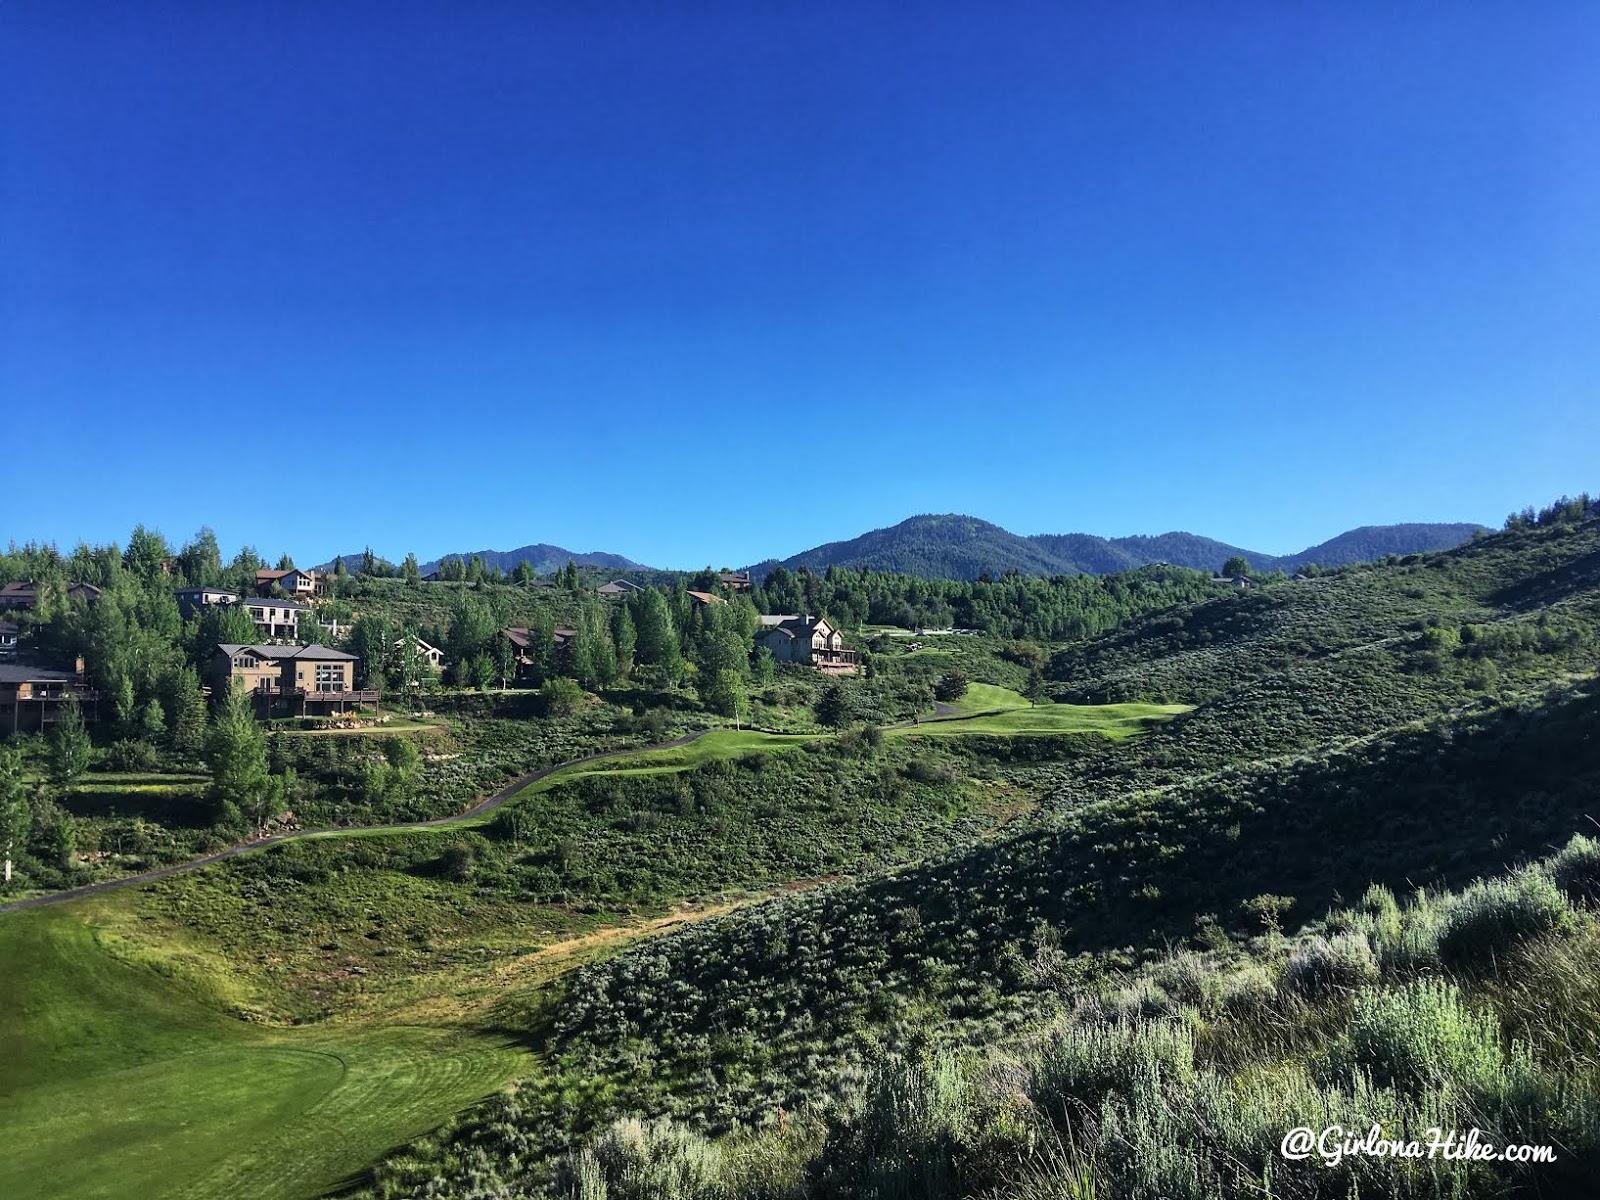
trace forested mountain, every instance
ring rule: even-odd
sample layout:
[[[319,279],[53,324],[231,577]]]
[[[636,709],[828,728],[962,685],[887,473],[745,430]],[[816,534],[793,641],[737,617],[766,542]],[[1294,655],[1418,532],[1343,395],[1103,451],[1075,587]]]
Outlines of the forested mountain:
[[[871,568],[935,578],[972,579],[983,573],[997,576],[1011,569],[1027,574],[1109,574],[1159,562],[1214,572],[1229,558],[1243,555],[1255,571],[1294,570],[1308,564],[1339,566],[1387,555],[1437,551],[1461,544],[1484,527],[1472,524],[1408,524],[1360,527],[1291,555],[1269,555],[1185,532],[1107,538],[1081,533],[1020,536],[986,521],[958,514],[918,515],[891,527],[875,530],[854,539],[825,544],[780,561],[790,571],[803,567],[816,571],[831,565]],[[751,568],[758,579],[780,563],[770,559]]]

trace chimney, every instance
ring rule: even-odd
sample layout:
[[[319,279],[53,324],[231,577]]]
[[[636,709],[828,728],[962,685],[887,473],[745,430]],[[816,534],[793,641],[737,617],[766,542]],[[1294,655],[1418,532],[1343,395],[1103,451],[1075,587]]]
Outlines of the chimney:
[[[80,683],[84,682],[86,678],[86,664],[84,656],[81,653],[75,656],[74,665],[74,671],[77,676]]]

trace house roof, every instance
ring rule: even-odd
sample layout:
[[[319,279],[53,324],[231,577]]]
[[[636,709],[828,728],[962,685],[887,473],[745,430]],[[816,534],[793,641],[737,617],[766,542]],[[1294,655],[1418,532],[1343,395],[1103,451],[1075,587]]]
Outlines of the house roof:
[[[354,655],[318,644],[307,645],[309,646],[218,644],[218,652],[230,657],[242,651],[268,661],[300,660],[307,661],[356,661]]]
[[[758,636],[766,636],[772,633],[778,633],[790,638],[811,635],[819,625],[825,625],[831,633],[834,628],[822,616],[774,614],[779,620],[771,621],[767,618],[762,618],[764,628]]]
[[[725,603],[723,598],[707,592],[695,590],[688,590],[687,594],[693,601],[704,604],[717,603]]]
[[[611,581],[597,589],[598,594],[622,594],[643,591],[642,587],[629,581],[619,579]]]
[[[0,587],[0,598],[32,598],[36,597],[39,584],[35,581],[15,581]],[[66,590],[70,594],[77,592],[87,593],[90,598],[97,598],[102,590],[95,585],[79,582],[67,584]]]
[[[528,650],[532,645],[532,637],[530,629],[523,627],[507,627],[501,631],[512,643],[518,650]],[[576,636],[578,631],[574,628],[558,627],[553,630],[553,639],[555,644],[559,645]]]
[[[45,681],[54,682],[76,682],[80,677],[72,671],[49,669],[23,664],[0,664],[0,684],[16,684]]]
[[[798,620],[799,616],[795,614],[762,614],[757,618],[760,625],[766,627],[773,627],[782,625],[787,622]]]
[[[418,648],[425,653],[443,653],[429,644],[419,636],[412,634],[412,639]],[[398,647],[404,643],[406,635],[402,635],[396,638],[393,644]]]
[[[273,607],[283,609],[293,609],[305,611],[309,611],[311,607],[303,603],[287,599],[271,598],[251,598],[245,601],[246,606],[252,608],[260,608]]]
[[[13,622],[0,622],[0,635],[11,635],[16,636],[19,632],[19,626]]]
[[[238,599],[238,594],[224,588],[208,586],[177,588],[175,594],[179,596],[212,595],[229,596]]]

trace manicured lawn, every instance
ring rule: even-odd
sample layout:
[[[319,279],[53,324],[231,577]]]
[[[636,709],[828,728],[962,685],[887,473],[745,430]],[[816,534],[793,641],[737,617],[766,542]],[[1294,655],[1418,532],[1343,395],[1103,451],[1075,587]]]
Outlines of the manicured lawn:
[[[1134,703],[1090,706],[1086,705],[1044,704],[1030,706],[1023,700],[1022,706],[983,709],[972,714],[924,720],[918,727],[890,729],[891,734],[954,736],[973,734],[1006,735],[1097,734],[1117,740],[1132,736],[1188,710],[1189,706]],[[993,688],[998,693],[1006,689]]]
[[[1029,702],[1020,693],[1004,687],[982,683],[969,683],[966,694],[949,705],[964,713],[976,713],[994,709],[1027,706]]]
[[[367,1028],[350,1024],[274,1030],[227,1015],[228,1008],[244,999],[234,978],[181,948],[158,960],[91,923],[92,908],[77,906],[9,914],[0,919],[0,1010],[6,1014],[0,1033],[0,1195],[45,1198],[210,1196],[305,1197],[327,1191],[398,1142],[418,1135],[527,1068],[528,1058],[502,1041],[447,1027]]]

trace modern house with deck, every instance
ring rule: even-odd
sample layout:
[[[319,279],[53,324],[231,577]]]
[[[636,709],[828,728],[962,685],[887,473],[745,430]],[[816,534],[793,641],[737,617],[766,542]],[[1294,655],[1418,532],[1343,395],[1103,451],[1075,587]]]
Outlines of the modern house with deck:
[[[80,657],[72,670],[49,669],[26,664],[0,663],[0,732],[7,733],[42,731],[59,719],[62,709],[72,700],[76,699],[85,722],[97,719],[98,692],[88,686]]]
[[[770,649],[776,662],[805,665],[827,674],[852,674],[858,670],[857,652],[845,648],[842,636],[824,617],[787,614],[762,615],[755,640],[757,646]]]
[[[338,715],[348,711],[377,706],[382,696],[378,689],[355,689],[353,679],[356,656],[324,646],[260,645],[221,644],[212,660],[209,673],[213,690],[225,691],[237,685],[249,692],[259,717]]]

